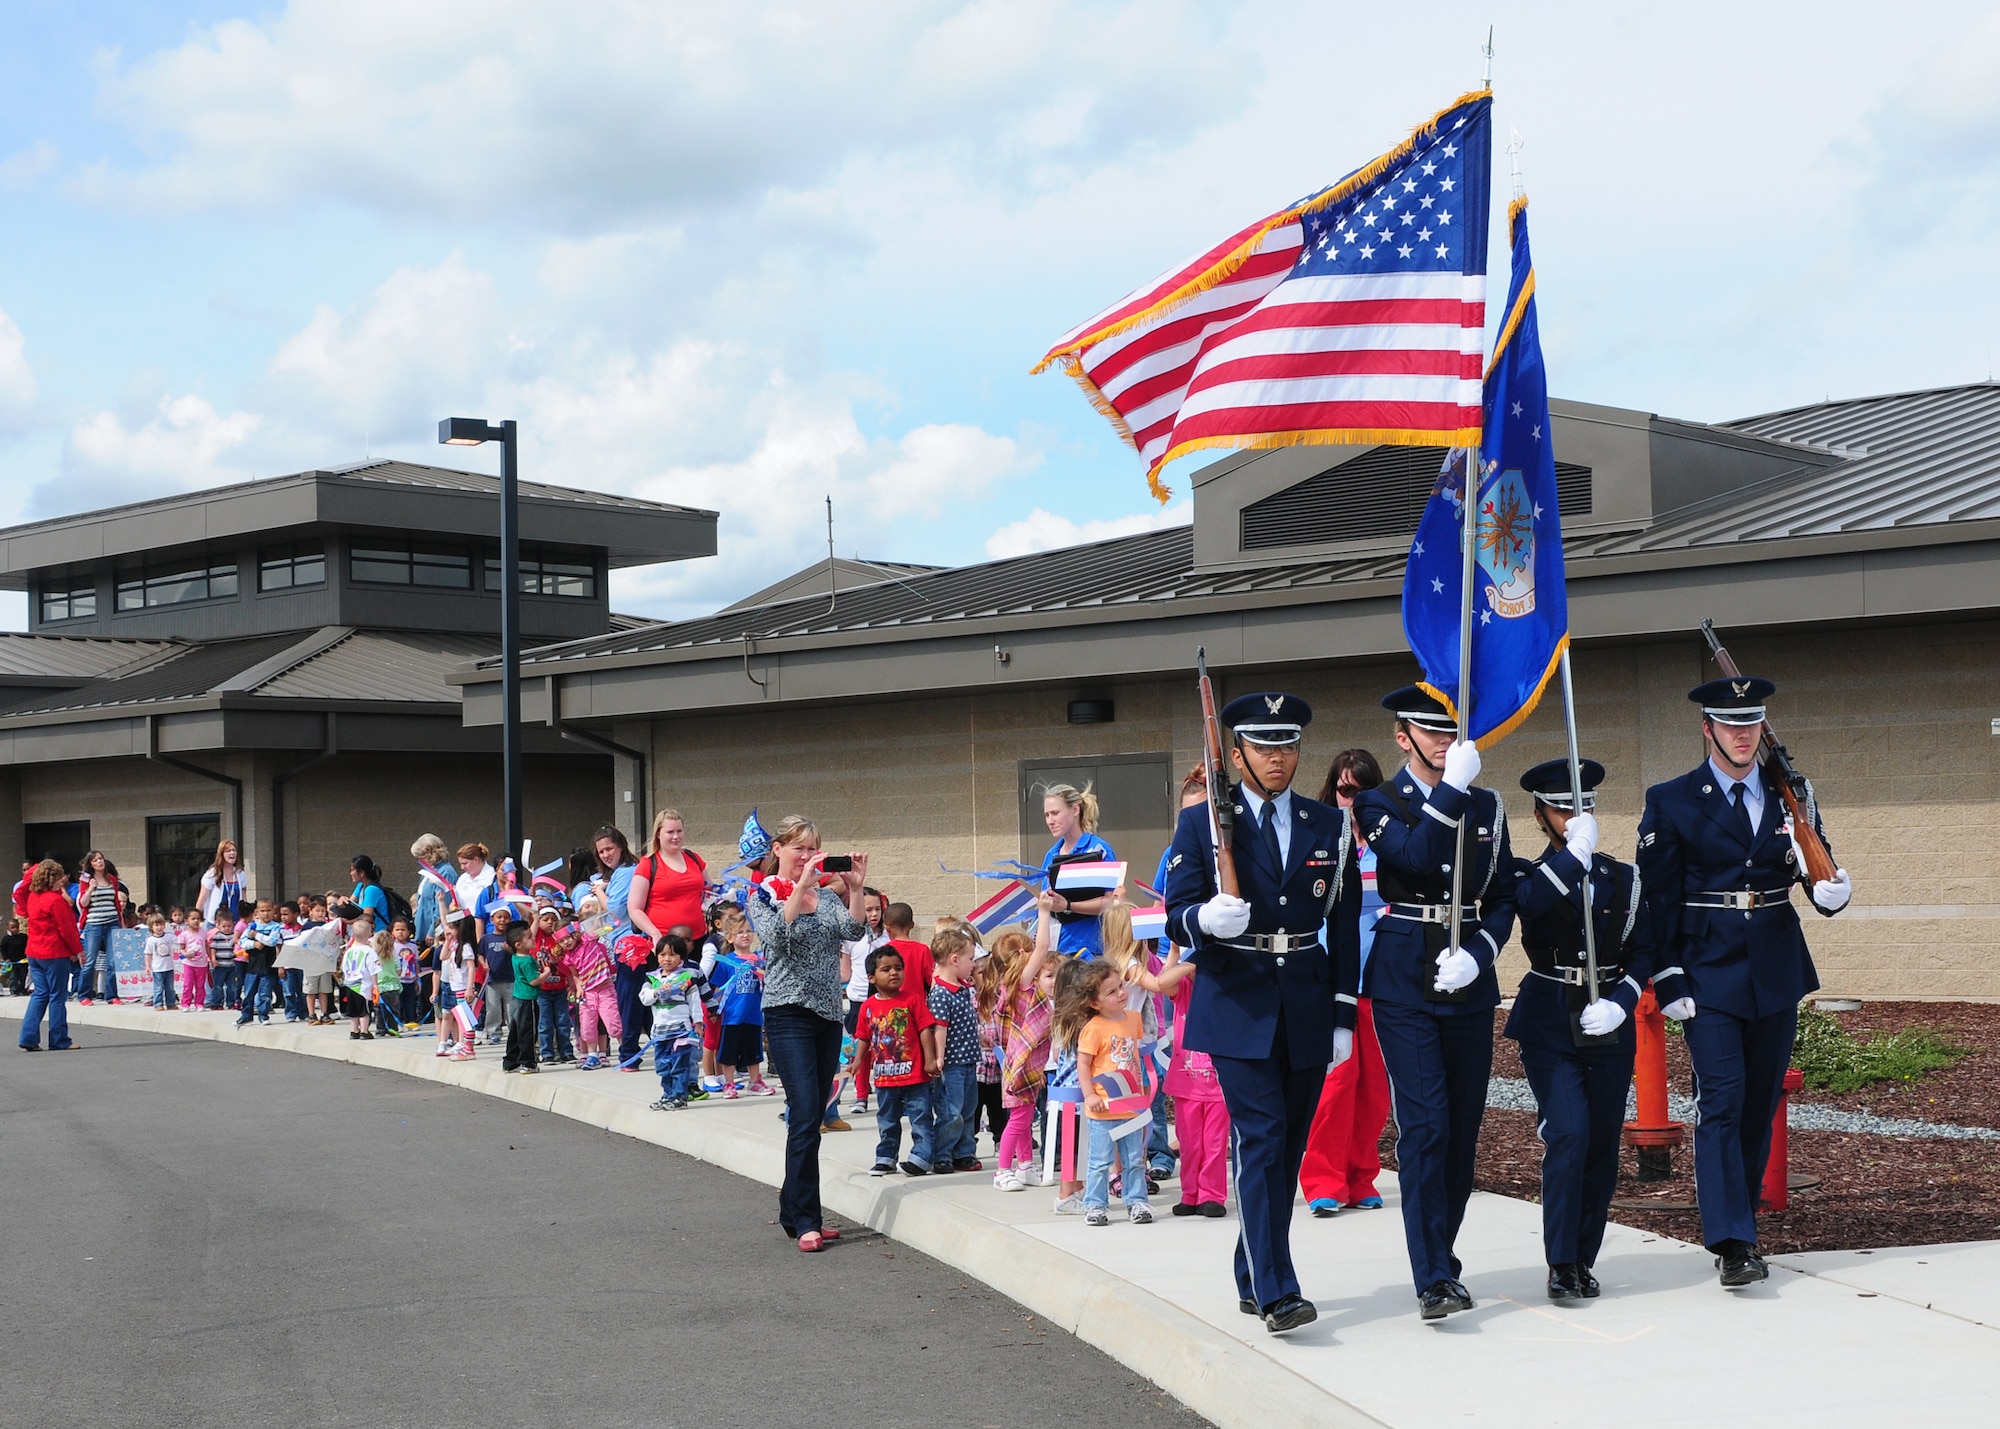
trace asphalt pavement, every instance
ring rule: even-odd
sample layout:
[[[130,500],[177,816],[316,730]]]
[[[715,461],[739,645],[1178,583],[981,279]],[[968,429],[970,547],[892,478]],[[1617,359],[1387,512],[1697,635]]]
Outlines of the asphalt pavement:
[[[554,1115],[384,1071],[215,1043],[80,1026],[76,1053],[10,1054],[0,1066],[0,1198],[9,1244],[0,1266],[0,1421],[10,1425],[173,1426],[653,1426],[1037,1426],[1078,1422],[1187,1428],[1203,1422],[1140,1377],[963,1274],[861,1227],[818,1256],[803,1256],[776,1229],[774,1192],[700,1162]]]

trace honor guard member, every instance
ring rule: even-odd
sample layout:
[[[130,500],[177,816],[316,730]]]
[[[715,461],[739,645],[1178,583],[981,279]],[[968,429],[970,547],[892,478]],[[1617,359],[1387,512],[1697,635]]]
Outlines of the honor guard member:
[[[1769,1274],[1757,1250],[1756,1214],[1774,1117],[1793,1046],[1799,1002],[1820,986],[1789,891],[1807,878],[1775,779],[1758,764],[1766,701],[1776,687],[1767,679],[1738,676],[1700,684],[1688,696],[1701,707],[1706,760],[1690,773],[1649,788],[1636,852],[1662,969],[1654,975],[1655,990],[1666,1016],[1681,1022],[1697,1085],[1699,1119],[1694,1138],[1697,1191],[1705,1245],[1719,1260],[1721,1285],[1734,1288],[1764,1280]],[[1810,902],[1827,917],[1845,908],[1852,890],[1845,872],[1810,886]],[[1805,802],[1816,831],[1821,826],[1809,786]]]
[[[1473,1185],[1477,1138],[1483,1116],[1492,1056],[1492,1012],[1500,1000],[1493,965],[1514,924],[1512,860],[1501,799],[1493,792],[1471,786],[1481,767],[1476,745],[1457,740],[1457,722],[1437,698],[1411,685],[1385,696],[1407,764],[1383,784],[1356,797],[1354,812],[1360,835],[1377,854],[1377,890],[1385,905],[1375,929],[1364,990],[1371,1002],[1395,1109],[1401,1204],[1414,1281],[1424,1320],[1474,1308],[1453,1249]],[[1453,865],[1461,819],[1466,822],[1461,923],[1455,949],[1448,933]]]
[[[1230,761],[1240,784],[1214,793],[1233,809],[1233,862],[1242,898],[1219,893],[1207,804],[1183,808],[1173,838],[1164,893],[1172,934],[1197,969],[1182,1043],[1211,1057],[1229,1114],[1232,1173],[1238,1196],[1240,1229],[1234,1264],[1241,1310],[1262,1316],[1270,1333],[1283,1333],[1316,1320],[1316,1308],[1300,1294],[1288,1239],[1301,1161],[1326,1073],[1351,1055],[1358,1003],[1360,882],[1349,815],[1292,791],[1303,727],[1312,719],[1311,707],[1294,695],[1261,692],[1230,701],[1219,717],[1233,732]]]
[[[1548,839],[1548,851],[1538,860],[1517,859],[1513,867],[1514,900],[1530,970],[1520,987],[1503,1035],[1515,1040],[1537,1105],[1538,1133],[1545,1147],[1542,1165],[1543,1236],[1550,1299],[1595,1298],[1600,1289],[1591,1271],[1599,1251],[1615,1189],[1627,1093],[1633,1074],[1635,1039],[1629,1018],[1654,970],[1650,922],[1644,918],[1638,869],[1596,851],[1595,791],[1605,776],[1600,763],[1582,760],[1583,809],[1575,812],[1569,762],[1558,758],[1533,767],[1519,781],[1535,799],[1535,821]],[[1599,1000],[1590,1003],[1582,910],[1586,870],[1594,923]]]

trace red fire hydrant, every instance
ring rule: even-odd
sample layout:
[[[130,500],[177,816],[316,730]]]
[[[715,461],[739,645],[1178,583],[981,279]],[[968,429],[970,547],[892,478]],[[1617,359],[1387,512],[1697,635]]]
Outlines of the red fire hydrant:
[[[1637,1119],[1625,1125],[1624,1140],[1637,1151],[1637,1179],[1643,1182],[1666,1180],[1672,1176],[1672,1150],[1685,1140],[1684,1124],[1669,1120],[1664,1018],[1650,983],[1636,1007],[1634,1017],[1636,1039],[1635,1082]]]
[[[1773,1119],[1769,1153],[1762,1188],[1760,1209],[1775,1212],[1787,1211],[1789,1198],[1788,1123],[1789,1096],[1803,1087],[1803,1074],[1798,1068],[1789,1068],[1785,1075],[1781,1097]]]

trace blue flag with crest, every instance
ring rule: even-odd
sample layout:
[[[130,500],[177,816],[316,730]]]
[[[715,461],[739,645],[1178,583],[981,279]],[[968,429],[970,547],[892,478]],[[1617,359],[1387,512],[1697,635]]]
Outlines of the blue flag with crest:
[[[1481,451],[1452,450],[1421,518],[1406,571],[1402,610],[1407,641],[1424,670],[1423,686],[1458,713],[1463,509],[1469,469],[1476,465],[1476,519],[1470,719],[1460,716],[1463,733],[1485,749],[1513,731],[1534,709],[1569,642],[1565,579],[1547,388],[1534,301],[1535,287],[1524,198],[1508,209],[1512,272],[1504,320],[1484,382]]]

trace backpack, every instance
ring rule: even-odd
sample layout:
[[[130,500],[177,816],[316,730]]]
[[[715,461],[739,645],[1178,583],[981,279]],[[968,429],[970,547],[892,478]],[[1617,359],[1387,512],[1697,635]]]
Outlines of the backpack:
[[[413,909],[410,901],[395,889],[386,885],[380,885],[384,894],[388,911],[388,921],[391,925],[398,920],[404,920],[413,931],[416,925]]]

